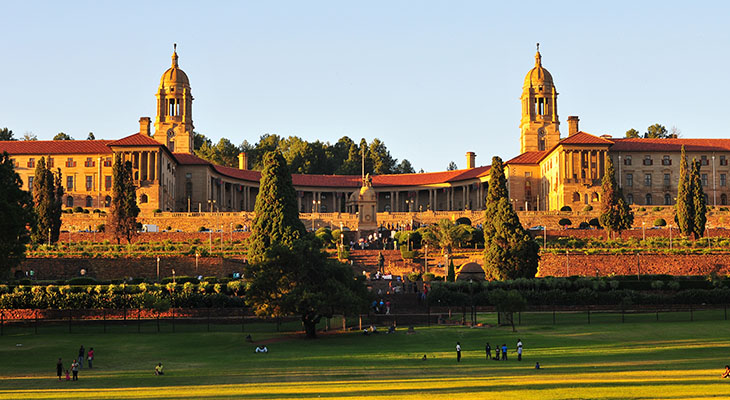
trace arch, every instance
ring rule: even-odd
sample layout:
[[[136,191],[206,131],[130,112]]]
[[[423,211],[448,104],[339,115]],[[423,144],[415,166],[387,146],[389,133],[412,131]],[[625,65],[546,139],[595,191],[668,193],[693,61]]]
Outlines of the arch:
[[[85,207],[90,208],[88,207],[93,207],[93,198],[90,196],[86,196],[85,201]]]
[[[67,196],[66,201],[66,206],[69,207],[69,208],[74,206],[74,200],[72,196]]]
[[[599,194],[597,192],[593,192],[591,195],[591,201],[594,202],[598,202],[599,200]]]
[[[111,198],[108,194],[104,199],[104,206],[106,207],[110,207],[111,203]]]
[[[575,202],[580,202],[581,197],[579,193],[578,192],[574,192],[572,198],[574,203]]]
[[[670,194],[666,193],[664,196],[664,205],[671,205],[671,198]]]
[[[645,197],[646,197],[646,205],[652,205],[652,197],[651,193],[647,193]]]
[[[148,196],[146,194],[142,194],[140,197],[140,203],[147,203],[148,201]]]

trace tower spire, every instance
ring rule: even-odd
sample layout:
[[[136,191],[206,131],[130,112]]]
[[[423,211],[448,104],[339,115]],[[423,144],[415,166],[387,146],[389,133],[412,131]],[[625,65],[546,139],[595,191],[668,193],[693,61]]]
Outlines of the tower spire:
[[[537,67],[541,67],[541,55],[539,51],[539,45],[540,47],[539,41],[536,45],[537,51],[536,50],[535,61],[535,66]]]
[[[176,52],[176,43],[174,43],[174,49],[172,57],[172,67],[174,68],[178,68],[178,56]]]

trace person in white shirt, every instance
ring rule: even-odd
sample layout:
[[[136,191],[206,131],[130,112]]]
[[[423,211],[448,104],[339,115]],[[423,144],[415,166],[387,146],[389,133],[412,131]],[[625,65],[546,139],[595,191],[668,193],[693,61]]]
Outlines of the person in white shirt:
[[[518,338],[517,347],[517,351],[518,361],[521,361],[522,357],[523,343],[522,345],[521,339]]]
[[[457,342],[456,346],[457,358],[457,362],[460,362],[461,358],[461,347],[459,342]]]

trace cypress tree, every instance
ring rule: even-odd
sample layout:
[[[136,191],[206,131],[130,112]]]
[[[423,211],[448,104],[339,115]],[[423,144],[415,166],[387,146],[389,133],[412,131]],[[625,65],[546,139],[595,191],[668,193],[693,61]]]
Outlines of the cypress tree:
[[[453,261],[452,259],[449,263],[448,268],[446,279],[447,282],[454,282],[455,280],[455,267],[453,263]]]
[[[261,173],[260,186],[255,205],[255,217],[252,227],[248,257],[251,262],[263,261],[266,250],[270,248],[272,244],[276,243],[289,247],[298,239],[304,236],[306,230],[300,219],[297,207],[296,192],[293,185],[291,175],[285,160],[279,151],[265,153],[263,161],[263,169]]]
[[[493,157],[490,173],[490,182],[486,202],[486,221],[484,225],[485,247],[485,269],[487,276],[497,279],[533,278],[537,272],[539,257],[539,246],[530,236],[521,223],[509,200],[502,160],[498,157]]]
[[[27,227],[33,221],[32,200],[30,194],[22,189],[22,182],[19,175],[15,172],[13,162],[8,153],[4,152],[0,156],[0,203],[0,250],[0,272],[4,275],[13,267],[17,266],[25,256],[26,245],[29,241],[29,235]]]
[[[137,233],[137,223],[136,218],[140,211],[136,202],[136,188],[133,181],[132,174],[132,163],[128,161],[123,163],[121,155],[117,155],[113,168],[113,174],[112,197],[110,213],[107,220],[107,227],[114,235],[118,244],[123,237],[130,243],[132,238]]]
[[[693,230],[694,238],[697,239],[704,236],[705,227],[707,222],[706,213],[707,210],[705,196],[702,185],[702,182],[700,174],[700,161],[693,159],[691,174],[691,185],[693,208]]]
[[[681,147],[680,172],[678,186],[678,190],[676,202],[675,217],[678,227],[681,233],[686,236],[694,232],[694,202],[692,198],[692,187],[689,174],[690,173],[684,146]]]
[[[31,234],[31,240],[35,243],[57,242],[60,234],[62,197],[64,192],[61,183],[61,173],[60,168],[55,175],[45,163],[45,158],[42,157],[36,164],[32,193],[34,208],[35,220]]]
[[[607,238],[610,238],[610,232],[616,232],[620,233],[623,230],[630,228],[633,222],[633,213],[623,197],[622,190],[616,186],[614,165],[609,157],[607,159],[606,171],[602,179],[602,189],[603,193],[602,204],[602,212],[599,218],[599,223],[607,232]]]

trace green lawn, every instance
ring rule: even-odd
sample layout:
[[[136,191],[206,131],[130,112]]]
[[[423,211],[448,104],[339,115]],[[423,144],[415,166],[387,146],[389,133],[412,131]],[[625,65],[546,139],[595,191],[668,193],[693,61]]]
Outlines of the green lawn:
[[[331,333],[314,340],[291,337],[289,333],[253,332],[254,340],[272,340],[269,354],[254,354],[252,345],[244,342],[244,334],[233,330],[209,333],[204,330],[156,334],[149,327],[141,333],[101,333],[96,329],[84,334],[78,328],[71,334],[63,327],[41,329],[37,336],[30,330],[6,330],[0,341],[0,398],[62,398],[66,399],[189,398],[426,398],[449,399],[460,397],[510,399],[623,399],[651,399],[730,398],[730,382],[719,378],[724,365],[730,363],[730,323],[725,320],[685,322],[632,322],[628,319],[626,323],[521,325],[515,334],[509,328],[417,327],[415,334],[409,335],[402,328],[394,335],[380,334],[366,337],[358,333]],[[97,350],[94,370],[81,369],[79,382],[57,382],[55,375],[55,359],[62,356],[67,366],[82,343]],[[493,345],[505,343],[511,348],[508,362],[485,361],[484,350],[486,340]],[[519,336],[525,344],[524,360],[517,363],[513,348]],[[160,361],[165,364],[166,376],[153,376],[153,366]],[[462,363],[455,363],[455,342],[460,340],[463,350]],[[540,371],[533,368],[536,360],[544,367]],[[428,362],[420,361],[423,354],[428,354]]]

